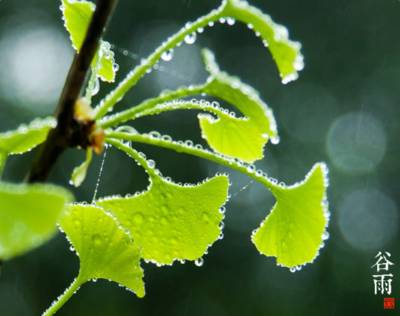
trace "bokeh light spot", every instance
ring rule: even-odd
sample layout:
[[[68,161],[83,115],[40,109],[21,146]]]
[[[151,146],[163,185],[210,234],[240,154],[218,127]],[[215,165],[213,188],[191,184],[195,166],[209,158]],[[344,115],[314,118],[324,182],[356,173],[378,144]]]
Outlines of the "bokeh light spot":
[[[339,208],[339,213],[338,222],[339,228],[345,240],[353,247],[362,251],[375,250],[381,249],[388,242],[394,237],[398,229],[398,215],[396,205],[392,199],[383,193],[375,189],[366,189],[354,191],[347,195],[342,202]]]
[[[370,115],[359,112],[353,112],[342,116],[336,119],[332,124],[329,130],[327,138],[327,151],[329,156],[335,167],[345,172],[358,174],[372,172],[383,158],[386,150],[386,135],[382,123]]]
[[[19,106],[26,107],[38,114],[46,113],[54,107],[61,90],[68,68],[72,54],[69,44],[63,36],[53,28],[47,26],[27,23],[10,30],[0,39],[0,66],[6,75],[0,77],[0,90],[3,96],[10,102],[15,103]]]

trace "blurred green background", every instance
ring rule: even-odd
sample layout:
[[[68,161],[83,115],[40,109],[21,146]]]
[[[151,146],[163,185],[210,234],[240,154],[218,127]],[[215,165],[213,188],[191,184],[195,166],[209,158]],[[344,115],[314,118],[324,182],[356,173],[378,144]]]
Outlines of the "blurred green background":
[[[292,39],[302,42],[306,66],[297,81],[282,86],[270,54],[247,27],[238,23],[233,26],[219,24],[201,34],[194,45],[184,45],[176,50],[172,61],[161,63],[162,69],[146,76],[121,104],[120,108],[131,106],[145,98],[157,95],[163,89],[202,81],[206,77],[198,50],[207,46],[214,51],[222,69],[241,78],[256,88],[274,111],[282,143],[267,146],[265,159],[256,165],[287,184],[300,180],[316,161],[326,160],[330,169],[329,199],[331,212],[330,237],[317,260],[296,273],[276,266],[274,259],[260,256],[250,241],[250,233],[268,213],[274,202],[272,196],[260,185],[237,173],[232,173],[231,199],[227,207],[224,237],[211,248],[202,268],[190,263],[160,268],[144,263],[147,296],[141,299],[111,283],[104,281],[85,285],[58,315],[308,315],[384,315],[382,295],[374,295],[371,266],[379,249],[389,251],[395,264],[392,296],[399,297],[400,289],[399,213],[400,57],[399,25],[400,2],[395,0],[281,1],[253,1],[252,2],[288,28]],[[0,131],[14,128],[19,124],[53,112],[73,55],[67,34],[63,28],[58,0],[0,0]],[[39,315],[63,290],[78,272],[78,261],[62,235],[58,234],[51,242],[29,254],[5,263],[0,278],[0,316]],[[105,38],[115,45],[117,61],[121,64],[118,80],[169,35],[191,20],[219,5],[219,1],[172,0],[166,1],[149,0],[139,1],[121,0]],[[124,155],[110,148],[99,187],[99,196],[131,193],[147,186],[145,173]],[[199,159],[151,147],[137,146],[156,161],[162,172],[177,181],[196,182],[224,169]],[[202,143],[195,113],[182,111],[139,120],[135,126],[140,131],[159,130],[179,139],[191,138]],[[71,169],[83,159],[83,153],[71,149],[59,160],[50,181],[67,186]],[[22,181],[36,152],[26,155],[9,159],[4,178],[13,181]],[[102,157],[96,157],[87,180],[75,193],[78,200],[91,201]],[[104,85],[96,100],[109,90],[111,86]]]

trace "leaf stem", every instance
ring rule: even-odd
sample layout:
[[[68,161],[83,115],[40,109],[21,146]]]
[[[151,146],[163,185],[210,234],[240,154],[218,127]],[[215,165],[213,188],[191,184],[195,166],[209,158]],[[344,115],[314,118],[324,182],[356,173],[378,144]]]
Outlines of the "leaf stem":
[[[105,117],[98,123],[101,128],[105,129],[122,123],[135,118],[139,117],[140,113],[144,112],[151,109],[157,105],[163,103],[191,95],[201,94],[205,89],[205,85],[196,85],[198,86],[183,87],[178,89],[174,91],[169,91],[162,94],[161,96],[149,99],[144,101],[138,105],[129,109],[117,113],[113,115],[107,116]]]
[[[116,88],[100,102],[96,109],[96,120],[102,118],[106,113],[112,109],[114,105],[120,101],[125,95],[146,73],[150,69],[161,59],[162,54],[175,47],[184,40],[187,35],[194,33],[200,28],[204,28],[208,23],[216,21],[223,16],[227,2],[223,1],[222,5],[218,8],[213,10],[205,16],[199,18],[195,21],[191,23],[187,23],[184,27],[165,41],[147,58],[142,60],[141,64],[134,68]]]
[[[174,100],[174,101],[158,104],[154,106],[136,113],[134,111],[127,113],[122,113],[125,115],[119,117],[114,120],[110,121],[114,125],[119,124],[128,120],[134,120],[141,117],[160,114],[164,112],[176,110],[196,110],[205,111],[213,114],[219,117],[227,117],[239,119],[237,117],[232,115],[228,112],[218,105],[215,105],[209,102],[205,102],[202,100],[199,101],[195,100],[188,101],[182,100]],[[105,126],[110,127],[110,122]]]
[[[78,291],[83,282],[81,280],[79,275],[64,292],[64,293],[59,296],[56,301],[54,301],[51,305],[42,315],[43,316],[50,316],[55,314],[72,296],[74,294]]]
[[[115,139],[147,144],[173,150],[179,153],[184,153],[199,157],[216,163],[240,172],[245,174],[264,185],[273,193],[281,190],[281,186],[276,180],[269,177],[263,172],[255,169],[254,165],[247,164],[238,160],[215,153],[208,150],[186,145],[182,142],[166,140],[162,138],[155,138],[145,134],[135,134],[119,132],[108,132],[106,135],[106,141],[111,144],[116,143]]]

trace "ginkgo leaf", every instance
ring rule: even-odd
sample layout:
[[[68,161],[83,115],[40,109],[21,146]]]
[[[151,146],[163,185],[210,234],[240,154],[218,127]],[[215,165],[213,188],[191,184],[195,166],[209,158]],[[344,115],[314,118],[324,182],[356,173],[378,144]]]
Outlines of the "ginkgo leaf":
[[[136,119],[143,116],[159,114],[163,112],[181,109],[193,109],[208,112],[215,116],[199,113],[199,119],[203,137],[216,152],[248,162],[253,162],[264,157],[264,146],[270,139],[273,144],[279,143],[275,119],[272,112],[262,100],[253,88],[243,83],[239,79],[221,71],[218,66],[212,53],[208,50],[203,50],[203,56],[207,70],[210,74],[206,82],[198,86],[182,87],[174,91],[166,91],[159,97],[147,100],[137,106],[107,117],[101,123],[103,129],[131,119]],[[236,107],[241,113],[240,118],[222,107],[215,101],[211,103],[204,100],[199,101],[194,99],[190,101],[178,99],[204,93],[216,97],[225,101]]]
[[[43,142],[44,142],[47,137],[49,131],[56,126],[56,120],[52,117],[42,119],[36,119],[27,125],[24,124],[19,126],[16,130],[10,131],[4,133],[0,133],[0,151],[8,155],[21,154],[31,150]]]
[[[102,80],[106,82],[115,82],[116,73],[118,68],[117,62],[116,64],[115,59],[114,53],[111,48],[111,44],[106,41],[101,41],[99,51],[97,56],[98,60],[93,62],[97,63],[97,76]]]
[[[80,271],[77,279],[80,284],[100,278],[116,282],[132,291],[139,297],[143,297],[145,293],[143,279],[143,271],[140,265],[140,252],[136,242],[134,242],[127,232],[122,228],[112,216],[99,207],[93,205],[71,204],[62,217],[59,223],[60,227],[79,256],[80,262]]]
[[[264,255],[277,257],[277,264],[291,268],[303,265],[311,262],[316,258],[323,243],[324,233],[328,223],[329,215],[327,208],[326,195],[326,191],[328,183],[327,176],[327,170],[326,165],[318,162],[312,169],[303,181],[290,187],[276,185],[272,191],[277,200],[271,212],[252,235],[252,240],[258,250]]]
[[[62,4],[61,8],[65,25],[65,27],[69,33],[73,48],[77,51],[79,51],[84,41],[87,29],[88,29],[91,18],[95,10],[95,4],[89,1],[71,0],[62,0]]]
[[[223,11],[226,16],[239,20],[244,23],[255,32],[257,36],[261,37],[265,46],[268,47],[274,60],[277,65],[283,84],[291,81],[297,79],[298,75],[298,71],[302,70],[304,66],[303,57],[300,52],[301,47],[300,43],[289,40],[288,36],[288,32],[285,27],[274,22],[269,15],[266,14],[257,8],[242,0],[227,0]]]
[[[86,152],[86,158],[84,162],[78,166],[74,168],[74,169],[71,176],[70,183],[76,187],[79,187],[85,179],[87,174],[87,171],[90,165],[92,158],[92,149],[88,148]]]
[[[0,182],[0,259],[8,259],[24,253],[40,245],[51,238],[56,231],[56,223],[65,207],[66,204],[72,200],[72,195],[64,189],[51,185],[43,185],[39,184],[29,185],[23,184],[19,185]]]
[[[95,9],[95,4],[89,1],[67,0],[62,0],[62,4],[61,9],[63,14],[63,18],[65,23],[65,27],[69,33],[73,48],[79,52],[85,39],[86,33]],[[107,82],[114,82],[117,69],[114,57],[114,53],[112,52],[110,43],[101,40],[97,53],[92,62],[92,71],[96,73],[97,77]]]
[[[114,215],[124,228],[129,231],[142,250],[142,258],[160,264],[172,264],[174,260],[195,260],[201,258],[205,253],[210,245],[217,240],[221,233],[220,224],[224,216],[219,210],[227,199],[229,183],[227,176],[220,175],[197,185],[179,185],[160,177],[152,177],[150,186],[146,192],[129,197],[109,197],[95,202]]]
[[[238,78],[229,76],[227,73],[220,71],[213,54],[208,50],[203,50],[203,56],[207,71],[210,73],[204,92],[210,95],[223,99],[238,108],[245,117],[243,118],[236,118],[226,115],[215,118],[209,115],[199,114],[199,120],[203,137],[214,150],[227,156],[238,158],[246,162],[252,162],[263,158],[263,154],[264,146],[270,138],[273,143],[277,143],[279,139],[277,134],[276,123],[272,112],[261,99],[256,91],[251,87],[241,82]]]

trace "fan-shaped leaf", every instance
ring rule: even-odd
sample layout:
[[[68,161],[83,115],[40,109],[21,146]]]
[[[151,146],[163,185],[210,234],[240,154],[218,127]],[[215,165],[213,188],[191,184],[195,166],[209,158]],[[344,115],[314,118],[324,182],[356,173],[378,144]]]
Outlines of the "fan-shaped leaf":
[[[222,99],[237,107],[245,116],[245,118],[233,118],[230,116],[220,116],[216,119],[209,115],[198,115],[203,136],[214,150],[228,156],[238,158],[247,162],[254,162],[255,160],[262,159],[264,146],[270,138],[274,144],[279,141],[274,117],[272,112],[261,99],[256,91],[251,87],[241,82],[238,78],[230,76],[227,73],[220,71],[213,54],[208,50],[203,50],[203,55],[207,70],[211,74],[205,87],[204,92]]]
[[[26,252],[37,247],[52,237],[56,230],[56,223],[66,204],[72,200],[70,193],[62,188],[51,185],[41,185],[37,184],[33,185],[17,185],[0,182],[0,259],[8,259]]]
[[[304,66],[303,61],[303,57],[300,52],[301,44],[288,39],[288,32],[285,27],[274,22],[271,17],[255,7],[242,0],[227,0],[226,5],[223,12],[228,16],[247,24],[249,28],[253,29],[256,34],[262,38],[264,45],[268,47],[279,70],[282,81],[284,83],[297,79],[298,75],[297,71],[302,70]]]
[[[327,208],[326,196],[327,182],[327,169],[324,164],[320,163],[315,165],[306,177],[304,181],[289,187],[277,186],[272,190],[277,201],[271,212],[256,231],[252,234],[252,240],[258,250],[263,254],[267,256],[276,256],[278,264],[288,267],[296,267],[313,261],[316,257],[322,244],[324,232],[328,223],[329,214]]]
[[[81,283],[99,278],[106,279],[116,282],[135,292],[138,297],[144,297],[143,271],[140,266],[140,254],[139,249],[127,232],[118,225],[116,220],[109,214],[99,207],[91,205],[74,204],[70,206],[60,220],[60,226],[65,233],[69,241],[76,251],[80,259],[80,270],[78,278],[80,284]]]
[[[201,184],[182,186],[160,177],[154,178],[146,192],[130,197],[111,197],[102,199],[96,202],[114,215],[118,220],[132,235],[142,249],[142,257],[158,264],[172,264],[174,260],[195,260],[202,257],[210,245],[217,240],[221,232],[220,224],[223,218],[219,208],[226,202],[229,183],[228,178],[221,175],[208,180]]]

